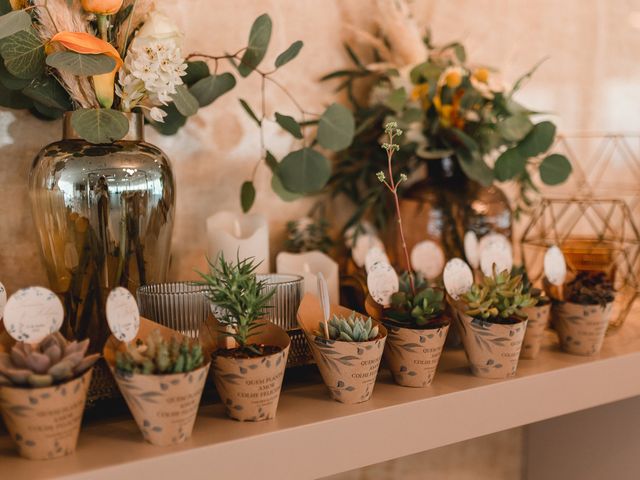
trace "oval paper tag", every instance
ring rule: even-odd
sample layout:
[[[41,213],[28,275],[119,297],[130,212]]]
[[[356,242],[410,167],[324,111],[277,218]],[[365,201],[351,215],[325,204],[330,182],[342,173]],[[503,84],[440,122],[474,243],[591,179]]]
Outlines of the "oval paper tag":
[[[445,262],[445,257],[443,252],[439,245],[433,241],[429,240],[425,240],[415,245],[411,252],[410,258],[413,269],[421,273],[427,280],[432,280],[438,277],[442,272]]]
[[[493,276],[493,266],[495,265],[496,274],[505,271],[511,271],[513,264],[513,259],[512,250],[510,244],[506,244],[501,242],[489,243],[481,252],[480,257],[480,266],[481,270],[485,276]]]
[[[29,287],[18,291],[9,298],[4,309],[4,324],[7,331],[14,340],[30,343],[38,343],[49,334],[58,331],[62,325],[64,314],[63,306],[58,297],[51,291],[42,287]]]
[[[494,244],[504,245],[509,248],[511,248],[511,243],[508,238],[504,235],[496,232],[492,232],[479,239],[478,243],[478,255],[480,260],[482,255],[483,250]]]
[[[473,269],[477,269],[479,266],[479,252],[478,239],[476,234],[472,231],[466,231],[464,238],[464,249],[466,258],[470,265]]]
[[[368,273],[373,265],[377,263],[381,263],[390,264],[389,258],[382,248],[374,245],[367,253],[365,257],[365,269],[367,273]]]
[[[565,280],[567,271],[566,262],[563,253],[558,247],[554,245],[547,250],[544,257],[544,269],[545,275],[550,283],[557,286],[562,286]]]
[[[369,251],[374,248],[378,248],[384,251],[384,244],[377,236],[370,234],[362,234],[358,236],[352,249],[352,257],[355,263],[359,267],[363,267],[365,263],[366,257]]]
[[[0,319],[4,318],[3,317],[4,310],[7,302],[7,297],[6,290],[3,284],[1,282],[0,284]]]
[[[466,262],[459,258],[450,259],[445,266],[443,274],[443,279],[446,291],[452,298],[456,300],[463,294],[469,291],[473,283],[473,274]]]
[[[115,338],[124,342],[131,342],[137,335],[140,324],[140,316],[137,303],[134,297],[126,288],[121,287],[117,287],[109,293],[106,304],[106,314],[109,327]]]
[[[383,306],[388,306],[391,302],[391,296],[399,290],[399,280],[397,274],[391,265],[382,263],[377,263],[372,266],[367,278],[367,284],[371,297],[379,304]]]

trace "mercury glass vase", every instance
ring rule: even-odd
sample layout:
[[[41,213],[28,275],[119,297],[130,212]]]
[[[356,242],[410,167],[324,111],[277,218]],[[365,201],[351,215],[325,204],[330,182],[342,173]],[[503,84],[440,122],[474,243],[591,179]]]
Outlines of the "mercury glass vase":
[[[80,138],[71,126],[71,117],[69,113],[64,118],[63,139],[44,147],[35,159],[30,174],[29,186],[32,209],[44,264],[51,288],[61,297],[65,307],[65,319],[62,332],[69,338],[90,338],[92,350],[100,352],[109,334],[105,316],[105,303],[108,293],[116,286],[128,288],[134,295],[140,285],[164,282],[167,273],[175,212],[175,183],[169,160],[161,150],[143,140],[143,117],[139,114],[129,114],[129,132],[122,140],[109,144],[91,144]]]

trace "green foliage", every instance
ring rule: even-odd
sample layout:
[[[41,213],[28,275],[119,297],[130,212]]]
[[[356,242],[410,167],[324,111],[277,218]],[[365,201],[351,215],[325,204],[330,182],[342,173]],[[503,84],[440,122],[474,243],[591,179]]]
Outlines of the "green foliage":
[[[46,60],[46,64],[51,67],[78,76],[90,76],[103,74],[111,72],[115,68],[116,64],[115,60],[107,55],[101,54],[92,55],[82,54],[70,51],[62,51],[53,53],[47,56]]]
[[[507,181],[512,179],[521,174],[526,170],[527,158],[523,156],[517,146],[504,151],[497,159],[494,168],[496,179],[500,181]]]
[[[190,87],[189,91],[198,101],[200,107],[208,106],[221,96],[235,87],[236,83],[235,77],[229,72],[218,75],[209,75],[199,80]]]
[[[122,112],[104,108],[96,109],[80,109],[73,112],[71,119],[71,124],[81,137],[91,143],[100,144],[110,143],[119,140],[125,136],[129,129],[129,123],[127,118]]]
[[[243,109],[249,116],[253,121],[255,121],[258,126],[259,126],[263,125],[261,120],[255,113],[249,104],[243,99],[239,99],[239,101]]]
[[[90,340],[68,342],[58,331],[47,336],[37,345],[33,345],[19,342],[14,345],[9,353],[0,352],[0,384],[34,387],[45,387],[66,382],[81,375],[92,367],[100,354],[86,355]]]
[[[352,113],[345,107],[339,104],[335,103],[328,107],[321,116],[319,120],[317,138],[320,145],[330,150],[337,151],[343,150],[351,144],[355,130],[355,122]]]
[[[571,164],[565,156],[557,154],[552,154],[544,158],[540,166],[540,176],[543,182],[548,185],[557,185],[565,182],[572,170]]]
[[[32,79],[38,77],[44,73],[45,59],[44,45],[38,37],[32,26],[28,29],[22,30],[2,40],[0,44],[0,54],[4,60],[5,66],[9,72],[16,77],[24,79]]]
[[[276,58],[275,65],[276,69],[281,67],[295,58],[299,53],[303,46],[303,42],[298,40],[294,42],[284,51]]]
[[[276,111],[275,116],[276,122],[286,131],[298,139],[302,139],[303,135],[299,124],[293,117],[281,114]]]
[[[522,293],[525,294],[530,294],[532,298],[536,301],[535,305],[538,306],[549,304],[550,300],[544,293],[541,289],[534,287],[528,276],[528,275],[524,266],[515,266],[512,268],[511,275],[513,277],[519,275],[522,277],[522,286],[523,284]]]
[[[241,205],[244,213],[248,212],[251,208],[255,200],[256,195],[256,191],[252,181],[246,181],[242,184],[241,191]]]
[[[329,320],[328,325],[329,339],[350,342],[362,342],[374,340],[379,336],[379,327],[373,323],[373,321],[370,316],[365,320],[353,311],[348,318],[335,315]],[[327,338],[323,323],[319,330],[314,333],[321,338]]]
[[[0,18],[0,39],[6,38],[11,36],[18,32],[29,29],[31,26],[31,18],[27,12],[23,10],[16,10],[2,15]]]
[[[186,75],[182,77],[183,82],[189,87],[193,85],[198,81],[210,76],[210,70],[207,63],[203,61],[187,61]]]
[[[256,19],[252,25],[249,37],[248,45],[241,59],[238,69],[239,73],[244,77],[246,77],[259,66],[265,55],[269,44],[272,30],[272,23],[268,14],[263,14]]]
[[[391,296],[391,307],[385,310],[385,316],[398,323],[410,327],[426,327],[435,320],[438,320],[445,311],[444,292],[440,289],[428,287],[424,279],[419,275],[414,276],[416,293],[414,297],[411,291],[408,272],[404,272],[400,279],[400,287],[398,291]]]
[[[254,263],[254,259],[250,258],[241,260],[237,259],[236,263],[230,263],[225,260],[224,255],[221,254],[216,262],[209,261],[209,274],[199,273],[204,280],[200,284],[206,287],[206,294],[209,300],[224,312],[217,319],[223,327],[228,327],[221,330],[222,334],[233,338],[241,348],[249,347],[249,341],[252,336],[258,333],[262,325],[260,320],[266,312],[271,298],[275,294],[275,289],[269,288],[266,280],[258,280],[255,272],[259,264]]]
[[[584,305],[599,305],[603,307],[614,300],[615,296],[615,290],[612,283],[603,272],[579,272],[573,280],[566,284],[565,298],[567,301]]]
[[[494,272],[493,276],[484,277],[481,284],[474,284],[469,291],[461,298],[467,305],[466,315],[492,323],[503,323],[514,319],[521,318],[521,309],[535,305],[536,301],[529,293],[524,293],[522,275],[513,276],[507,271],[496,273],[494,265]]]
[[[279,164],[277,174],[284,188],[293,193],[305,194],[316,193],[324,187],[329,179],[331,174],[331,163],[326,157],[316,150],[309,147],[306,147],[292,152],[285,156]]]
[[[180,112],[180,114],[186,117],[194,115],[197,113],[199,106],[199,100],[191,93],[186,85],[176,85],[176,93],[171,96],[176,109]]]
[[[174,337],[168,341],[163,338],[159,330],[153,330],[144,341],[138,339],[135,344],[131,343],[127,344],[125,351],[116,351],[116,370],[121,374],[142,374],[146,375],[184,373],[200,368],[204,363],[203,351],[200,344],[185,337],[181,342]]]
[[[71,103],[68,95],[64,88],[55,79],[45,76],[42,80],[32,80],[29,85],[22,90],[23,94],[44,106],[52,109],[56,109],[62,112],[71,109]]]
[[[328,221],[324,218],[313,219],[308,217],[305,217],[297,221],[289,221],[286,226],[287,230],[287,237],[285,247],[287,251],[295,253],[307,252],[316,250],[327,253],[334,243],[328,233],[329,225]]]

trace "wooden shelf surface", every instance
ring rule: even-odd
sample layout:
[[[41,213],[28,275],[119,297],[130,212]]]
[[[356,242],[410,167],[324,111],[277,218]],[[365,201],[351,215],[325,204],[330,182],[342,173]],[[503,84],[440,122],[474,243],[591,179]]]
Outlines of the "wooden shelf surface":
[[[92,422],[83,427],[75,455],[49,461],[28,461],[17,456],[7,435],[0,436],[0,477],[14,480],[52,478],[101,480],[126,479],[156,480],[165,479],[294,479],[317,478],[400,457],[640,395],[640,312],[631,315],[620,329],[607,337],[602,351],[597,357],[581,357],[562,353],[550,331],[538,360],[520,360],[517,376],[507,380],[483,380],[470,375],[463,350],[445,350],[433,385],[419,390],[395,385],[387,371],[380,372],[372,400],[358,405],[344,405],[331,400],[323,384],[313,383],[289,386],[282,392],[277,419],[258,423],[241,423],[225,418],[221,404],[201,406],[192,437],[186,443],[172,447],[155,447],[144,442],[133,420],[129,417]]]

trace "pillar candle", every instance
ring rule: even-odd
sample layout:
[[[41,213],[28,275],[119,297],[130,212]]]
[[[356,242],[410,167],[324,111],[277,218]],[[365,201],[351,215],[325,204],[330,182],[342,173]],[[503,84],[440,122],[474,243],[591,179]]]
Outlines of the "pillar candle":
[[[319,251],[309,251],[311,252],[297,253],[280,252],[276,258],[276,267],[278,273],[296,274],[304,277],[305,293],[319,294],[317,287],[317,275],[320,271],[324,276],[328,285],[328,291],[331,304],[339,305],[339,275],[338,265],[335,261],[325,254]]]
[[[269,226],[266,216],[259,214],[252,214],[248,215],[226,211],[221,211],[207,219],[208,253],[211,260],[216,261],[220,253],[223,253],[226,260],[235,263],[237,257],[241,260],[253,257],[256,263],[261,262],[255,273],[270,273],[269,250]]]

